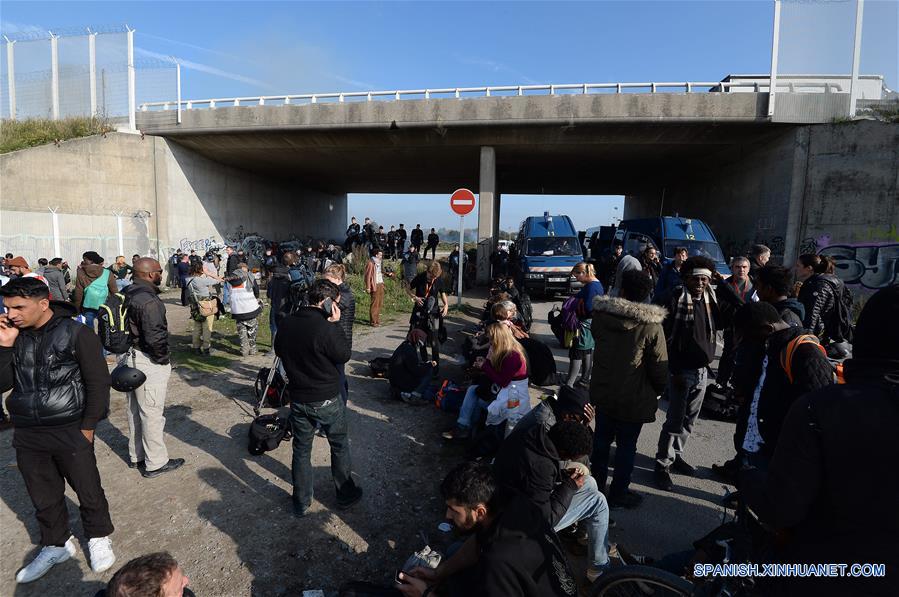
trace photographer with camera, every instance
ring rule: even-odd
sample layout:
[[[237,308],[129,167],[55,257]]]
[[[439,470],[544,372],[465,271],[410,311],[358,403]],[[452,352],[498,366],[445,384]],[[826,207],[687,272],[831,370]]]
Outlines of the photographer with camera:
[[[328,280],[317,280],[308,292],[308,306],[301,307],[280,322],[274,345],[275,353],[281,360],[287,375],[291,406],[290,422],[293,439],[293,453],[292,466],[294,515],[302,518],[311,506],[313,495],[313,473],[311,455],[314,433],[317,426],[323,431],[330,445],[332,475],[337,493],[337,506],[345,509],[361,499],[362,491],[351,478],[351,462],[345,404],[342,398],[339,370],[350,358],[351,350],[339,325],[341,315],[339,286]]]

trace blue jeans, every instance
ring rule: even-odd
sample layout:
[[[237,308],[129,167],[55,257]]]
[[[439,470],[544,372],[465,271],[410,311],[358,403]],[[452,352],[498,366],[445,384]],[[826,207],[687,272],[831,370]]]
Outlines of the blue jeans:
[[[686,370],[676,373],[670,373],[668,390],[669,402],[666,419],[660,434],[656,458],[657,465],[666,468],[672,465],[676,457],[681,455],[700,413],[706,387],[707,369],[703,368]]]
[[[82,314],[84,318],[86,326],[95,331],[96,331],[96,324],[95,324],[98,313],[98,311],[94,309],[82,309]]]
[[[477,423],[482,412],[488,406],[487,402],[477,397],[476,392],[477,385],[471,385],[467,390],[462,404],[457,422],[458,426],[470,429]]]
[[[226,282],[222,284],[223,288],[223,304],[229,307],[230,303],[231,288],[229,283]]]
[[[276,310],[274,308],[270,308],[270,313],[269,322],[272,340],[272,344],[277,331],[276,314]]]
[[[293,505],[295,513],[302,515],[311,506],[313,495],[313,468],[311,462],[311,455],[314,432],[317,426],[323,430],[330,445],[331,461],[331,473],[338,497],[354,490],[354,483],[351,477],[351,461],[345,405],[341,397],[337,395],[331,399],[322,402],[306,403],[293,402],[289,419],[293,436],[292,474],[293,492]]]
[[[627,492],[634,466],[638,438],[642,428],[643,423],[631,423],[620,421],[597,412],[593,452],[591,457],[592,473],[599,485],[605,488],[608,472],[608,465],[611,443],[616,442],[613,478],[608,495],[613,496],[620,496]]]
[[[584,523],[588,536],[588,560],[593,567],[604,568],[609,565],[608,544],[609,510],[605,497],[599,492],[596,479],[591,476],[585,478],[584,485],[575,493],[567,510],[563,516],[554,526],[554,530],[558,532],[577,522]]]

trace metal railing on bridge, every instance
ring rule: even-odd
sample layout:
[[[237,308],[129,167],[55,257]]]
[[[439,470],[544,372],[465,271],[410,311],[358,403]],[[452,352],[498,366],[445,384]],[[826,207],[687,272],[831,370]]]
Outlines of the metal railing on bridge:
[[[403,90],[257,96],[192,100],[178,100],[166,102],[148,102],[140,104],[140,111],[193,109],[204,108],[277,105],[303,105],[330,102],[334,103],[442,99],[464,99],[482,97],[502,97],[536,95],[580,95],[610,93],[618,94],[639,91],[654,93],[697,93],[738,91],[759,93],[763,87],[767,94],[768,82],[735,81],[731,82],[659,82],[637,83],[597,83],[467,87]],[[824,93],[845,91],[839,83],[803,83],[803,87],[823,88]],[[776,86],[793,92],[794,83],[785,83]]]

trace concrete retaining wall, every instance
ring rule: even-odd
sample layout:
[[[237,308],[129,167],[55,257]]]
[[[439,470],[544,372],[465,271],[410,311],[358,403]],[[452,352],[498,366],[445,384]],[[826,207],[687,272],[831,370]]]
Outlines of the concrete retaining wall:
[[[212,242],[243,243],[246,247],[259,251],[259,239],[285,240],[296,237],[342,238],[346,217],[346,196],[327,195],[305,189],[295,182],[266,178],[211,161],[162,138],[116,133],[23,150],[0,156],[0,251],[24,255],[30,261],[54,256],[51,208],[58,212],[62,257],[73,263],[79,262],[81,253],[92,248],[111,260],[118,251],[116,212],[122,213],[124,254],[159,254],[164,258],[177,248],[203,250]]]
[[[702,218],[713,228],[727,256],[744,254],[753,242],[771,246],[774,261],[792,264],[800,253],[818,252],[838,258],[838,275],[863,292],[899,282],[899,125],[867,121],[848,123],[812,125],[779,129],[768,139],[721,153],[691,172],[685,172],[680,182],[670,177],[665,192],[664,213]],[[628,196],[625,203],[625,218],[657,216],[660,210],[661,188],[656,193]]]

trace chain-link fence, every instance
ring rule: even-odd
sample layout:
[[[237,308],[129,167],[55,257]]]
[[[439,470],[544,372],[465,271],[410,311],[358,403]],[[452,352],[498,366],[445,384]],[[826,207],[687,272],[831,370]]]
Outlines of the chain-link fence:
[[[174,100],[177,96],[177,66],[174,60],[168,61],[134,57],[133,32],[124,27],[101,30],[34,32],[4,37],[3,56],[0,62],[0,118],[7,119],[87,117],[94,116],[116,122],[129,122],[132,108],[142,102]],[[133,73],[133,86],[128,82]]]

